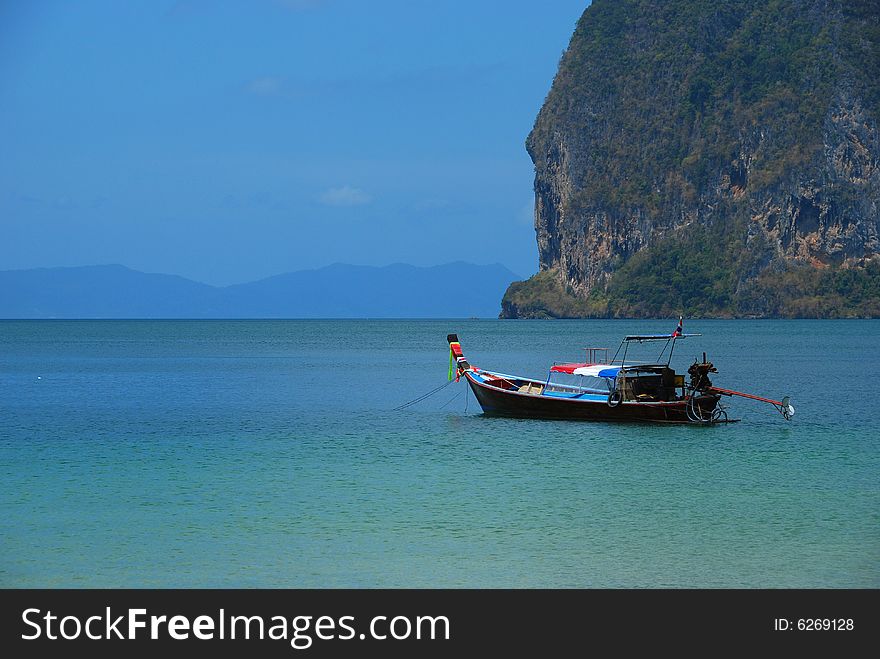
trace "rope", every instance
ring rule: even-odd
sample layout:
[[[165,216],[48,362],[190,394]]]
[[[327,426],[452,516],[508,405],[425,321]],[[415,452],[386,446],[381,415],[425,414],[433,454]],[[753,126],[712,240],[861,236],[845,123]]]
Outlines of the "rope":
[[[455,400],[461,395],[462,391],[460,391],[457,393],[450,399],[440,407],[441,410],[445,408],[451,403]]]
[[[421,396],[417,398],[392,409],[392,411],[398,411],[404,409],[425,399],[447,387],[455,382],[454,380],[450,380]]]

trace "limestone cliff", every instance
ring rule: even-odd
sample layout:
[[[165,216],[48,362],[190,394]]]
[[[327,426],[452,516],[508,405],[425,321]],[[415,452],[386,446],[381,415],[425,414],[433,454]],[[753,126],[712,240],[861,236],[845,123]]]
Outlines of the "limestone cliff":
[[[514,283],[504,297],[502,317],[671,315],[758,316],[880,316],[880,24],[880,5],[876,1],[798,0],[699,2],[680,0],[595,0],[581,18],[526,145],[535,166],[535,223],[541,271],[529,281]]]

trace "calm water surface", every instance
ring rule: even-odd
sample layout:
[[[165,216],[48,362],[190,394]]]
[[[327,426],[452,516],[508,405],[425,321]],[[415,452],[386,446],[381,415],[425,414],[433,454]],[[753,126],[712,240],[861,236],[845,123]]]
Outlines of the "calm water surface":
[[[580,360],[583,345],[616,346],[623,334],[672,331],[671,321],[0,321],[0,587],[880,587],[880,410],[875,374],[880,371],[880,323],[873,321],[686,321],[685,329],[705,335],[679,344],[674,364],[682,368],[704,349],[719,368],[715,384],[774,397],[790,394],[798,413],[789,424],[771,407],[737,398],[729,402],[737,424],[707,428],[495,419],[484,417],[462,381],[401,412],[392,409],[444,383],[448,364],[445,334],[456,331],[471,362],[490,369],[543,377],[553,360]]]

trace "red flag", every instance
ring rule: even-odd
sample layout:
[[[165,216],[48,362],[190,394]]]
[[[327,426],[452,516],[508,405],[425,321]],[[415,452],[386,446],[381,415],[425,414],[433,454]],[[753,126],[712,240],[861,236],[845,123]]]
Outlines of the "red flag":
[[[672,335],[674,337],[678,337],[682,336],[683,330],[683,318],[684,317],[680,316],[678,325],[676,329]]]

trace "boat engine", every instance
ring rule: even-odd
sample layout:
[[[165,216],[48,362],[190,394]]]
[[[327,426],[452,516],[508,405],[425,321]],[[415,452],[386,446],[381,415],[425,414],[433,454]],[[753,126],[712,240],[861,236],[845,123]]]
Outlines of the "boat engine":
[[[708,373],[718,373],[712,362],[707,361],[706,353],[703,353],[703,359],[702,364],[695,359],[694,363],[687,369],[690,376],[690,387],[695,391],[703,391],[713,386]]]

